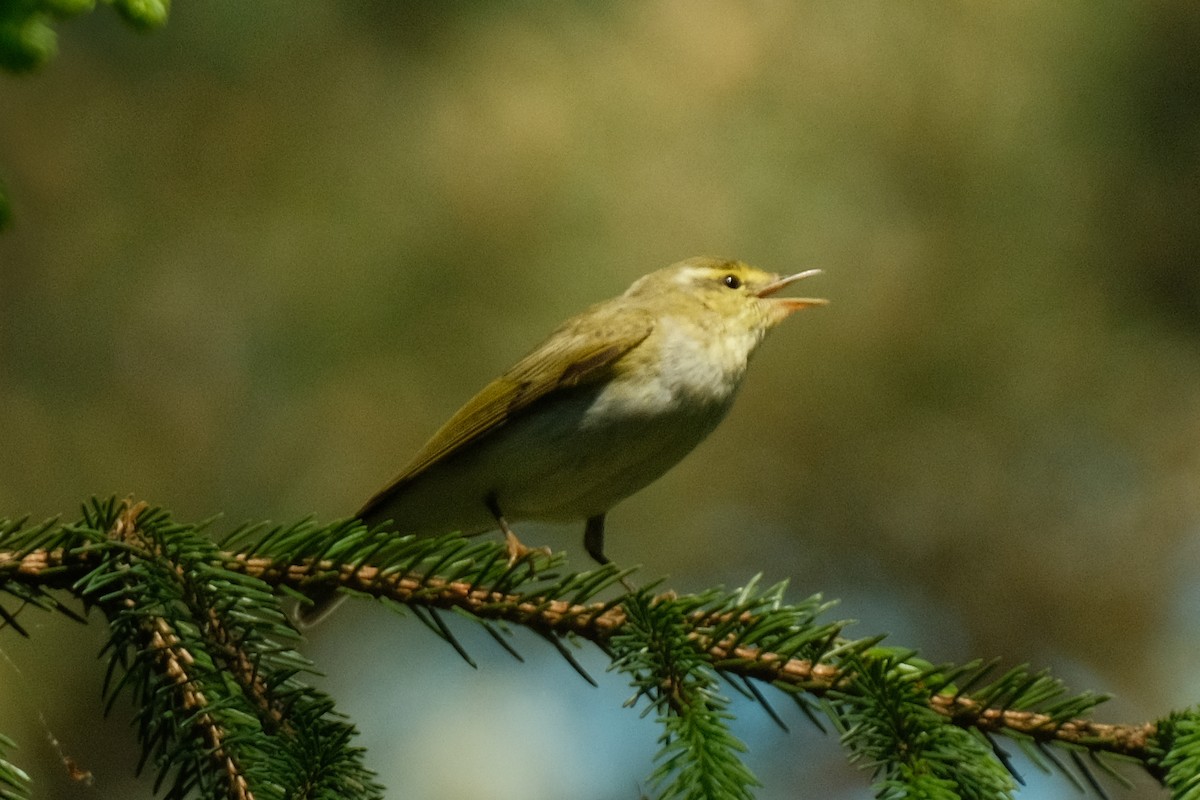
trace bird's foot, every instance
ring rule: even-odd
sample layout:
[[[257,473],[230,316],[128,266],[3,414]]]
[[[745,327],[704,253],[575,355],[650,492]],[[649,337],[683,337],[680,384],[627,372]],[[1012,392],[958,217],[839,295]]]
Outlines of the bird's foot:
[[[506,548],[508,555],[508,564],[511,566],[519,561],[528,558],[531,554],[540,553],[548,557],[553,553],[549,547],[530,548],[522,543],[511,529],[504,530]]]

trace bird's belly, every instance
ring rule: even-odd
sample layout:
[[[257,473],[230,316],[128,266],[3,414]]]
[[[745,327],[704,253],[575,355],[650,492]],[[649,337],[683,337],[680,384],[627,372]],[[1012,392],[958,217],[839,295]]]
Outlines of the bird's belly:
[[[720,421],[730,404],[691,404],[682,411],[676,402],[648,402],[642,394],[632,401],[610,388],[569,393],[505,424],[472,446],[429,469],[410,484],[383,511],[395,520],[401,532],[433,533],[459,530],[468,533],[494,528],[488,505],[493,502],[509,520],[573,521],[600,514],[661,476],[699,443]]]
[[[504,513],[516,518],[567,520],[585,518],[603,512],[660,477],[708,435],[724,415],[726,408],[709,407],[681,410],[672,403],[659,407],[640,398],[638,402],[625,403],[618,397],[593,394],[561,401],[515,422],[484,452],[485,471],[493,476],[495,499]]]

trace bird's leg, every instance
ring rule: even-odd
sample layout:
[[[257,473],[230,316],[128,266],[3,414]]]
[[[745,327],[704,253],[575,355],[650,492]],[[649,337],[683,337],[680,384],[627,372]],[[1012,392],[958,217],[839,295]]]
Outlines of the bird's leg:
[[[508,562],[510,566],[533,552],[540,552],[548,556],[552,555],[549,547],[531,548],[521,542],[504,517],[494,497],[488,497],[487,506],[497,522],[501,531],[505,537],[508,556]]]
[[[604,540],[604,513],[587,518],[585,526],[584,543],[586,552],[600,565],[606,565],[612,562],[603,552]]]
[[[612,563],[603,551],[604,541],[604,514],[598,514],[587,519],[585,524],[584,541],[585,550],[596,562],[603,566]],[[629,593],[636,589],[626,578],[622,577],[621,582]]]

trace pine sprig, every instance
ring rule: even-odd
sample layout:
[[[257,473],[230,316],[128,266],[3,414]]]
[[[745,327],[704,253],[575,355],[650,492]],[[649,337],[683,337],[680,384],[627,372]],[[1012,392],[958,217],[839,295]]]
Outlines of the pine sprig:
[[[111,636],[106,649],[117,669],[105,684],[110,708],[119,694],[130,693],[139,709],[137,723],[145,760],[153,761],[167,798],[184,798],[194,791],[205,797],[256,798],[380,797],[381,791],[361,763],[362,750],[349,744],[354,728],[334,714],[332,702],[299,679],[312,668],[293,648],[295,636],[270,589],[255,578],[224,569],[216,547],[193,527],[172,523],[162,511],[128,504],[119,508],[97,505],[84,518],[91,528],[107,530],[110,543],[98,564],[75,584],[82,597],[100,607],[110,620]]]
[[[61,613],[77,621],[83,622],[82,616],[53,593],[54,589],[69,585],[72,579],[70,569],[65,563],[73,548],[77,556],[79,547],[87,542],[86,534],[81,534],[50,520],[28,528],[26,519],[12,521],[0,519],[0,547],[8,552],[9,557],[0,563],[0,628],[8,626],[24,636],[29,635],[17,620],[18,615],[29,607]]]
[[[752,799],[751,788],[759,784],[738,755],[747,749],[728,729],[728,700],[719,693],[716,674],[702,652],[696,648],[685,623],[687,606],[671,599],[655,599],[643,592],[626,600],[627,625],[608,642],[614,654],[613,668],[629,676],[636,692],[629,705],[645,697],[663,729],[656,769],[650,779],[662,797],[701,800],[711,798]]]
[[[15,744],[5,736],[0,735],[0,800],[28,800],[30,794],[29,775],[8,760],[8,751],[15,748]]]
[[[1155,745],[1156,756],[1154,760],[1155,770],[1161,774],[1163,783],[1170,789],[1172,800],[1200,800],[1200,709],[1192,708],[1171,715],[1158,723]]]
[[[923,671],[911,669],[904,659],[892,654],[879,653],[851,656],[843,660],[843,667],[850,677],[828,695],[830,715],[852,753],[851,760],[874,772],[876,797],[885,800],[919,797],[934,800],[994,800],[1011,797],[1016,785],[1011,774],[997,758],[984,738],[957,726],[929,706],[929,693],[923,684]]]

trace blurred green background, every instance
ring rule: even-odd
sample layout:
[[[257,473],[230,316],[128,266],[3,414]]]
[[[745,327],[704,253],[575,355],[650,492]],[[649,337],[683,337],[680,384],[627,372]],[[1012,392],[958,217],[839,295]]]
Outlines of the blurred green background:
[[[609,515],[609,555],[681,590],[789,578],[795,598],[819,591],[842,600],[838,613],[938,661],[982,657],[1049,666],[1076,688],[1116,693],[1101,718],[1136,723],[1200,699],[1200,110],[1200,8],[1192,2],[948,4],[662,2],[464,4],[351,0],[325,4],[178,2],[165,29],[141,37],[104,11],[60,26],[60,57],[34,77],[0,76],[0,175],[10,191],[14,220],[0,242],[0,516],[71,516],[86,496],[133,493],[186,519],[332,519],[353,513],[458,405],[566,317],[657,267],[696,254],[735,256],[773,271],[825,268],[803,291],[830,297],[831,307],[799,314],[765,343],[730,419],[681,466]],[[396,798],[635,798],[643,788],[657,731],[620,705],[630,691],[586,652],[603,685],[591,690],[539,641],[518,636],[526,666],[464,630],[482,667],[476,673],[414,622],[359,603],[313,635],[310,649]],[[150,796],[149,782],[130,783],[135,756],[126,707],[99,722],[100,630],[29,614],[32,642],[0,633],[0,730],[17,737],[41,798]],[[781,701],[790,736],[749,707],[737,707],[764,797],[866,798],[869,780]],[[577,527],[527,526],[526,542],[552,544],[586,567]],[[1026,798],[1062,796],[1070,786],[1025,764]],[[70,782],[60,752],[95,774],[92,786]],[[1138,789],[1115,797],[1164,796],[1132,770]]]

